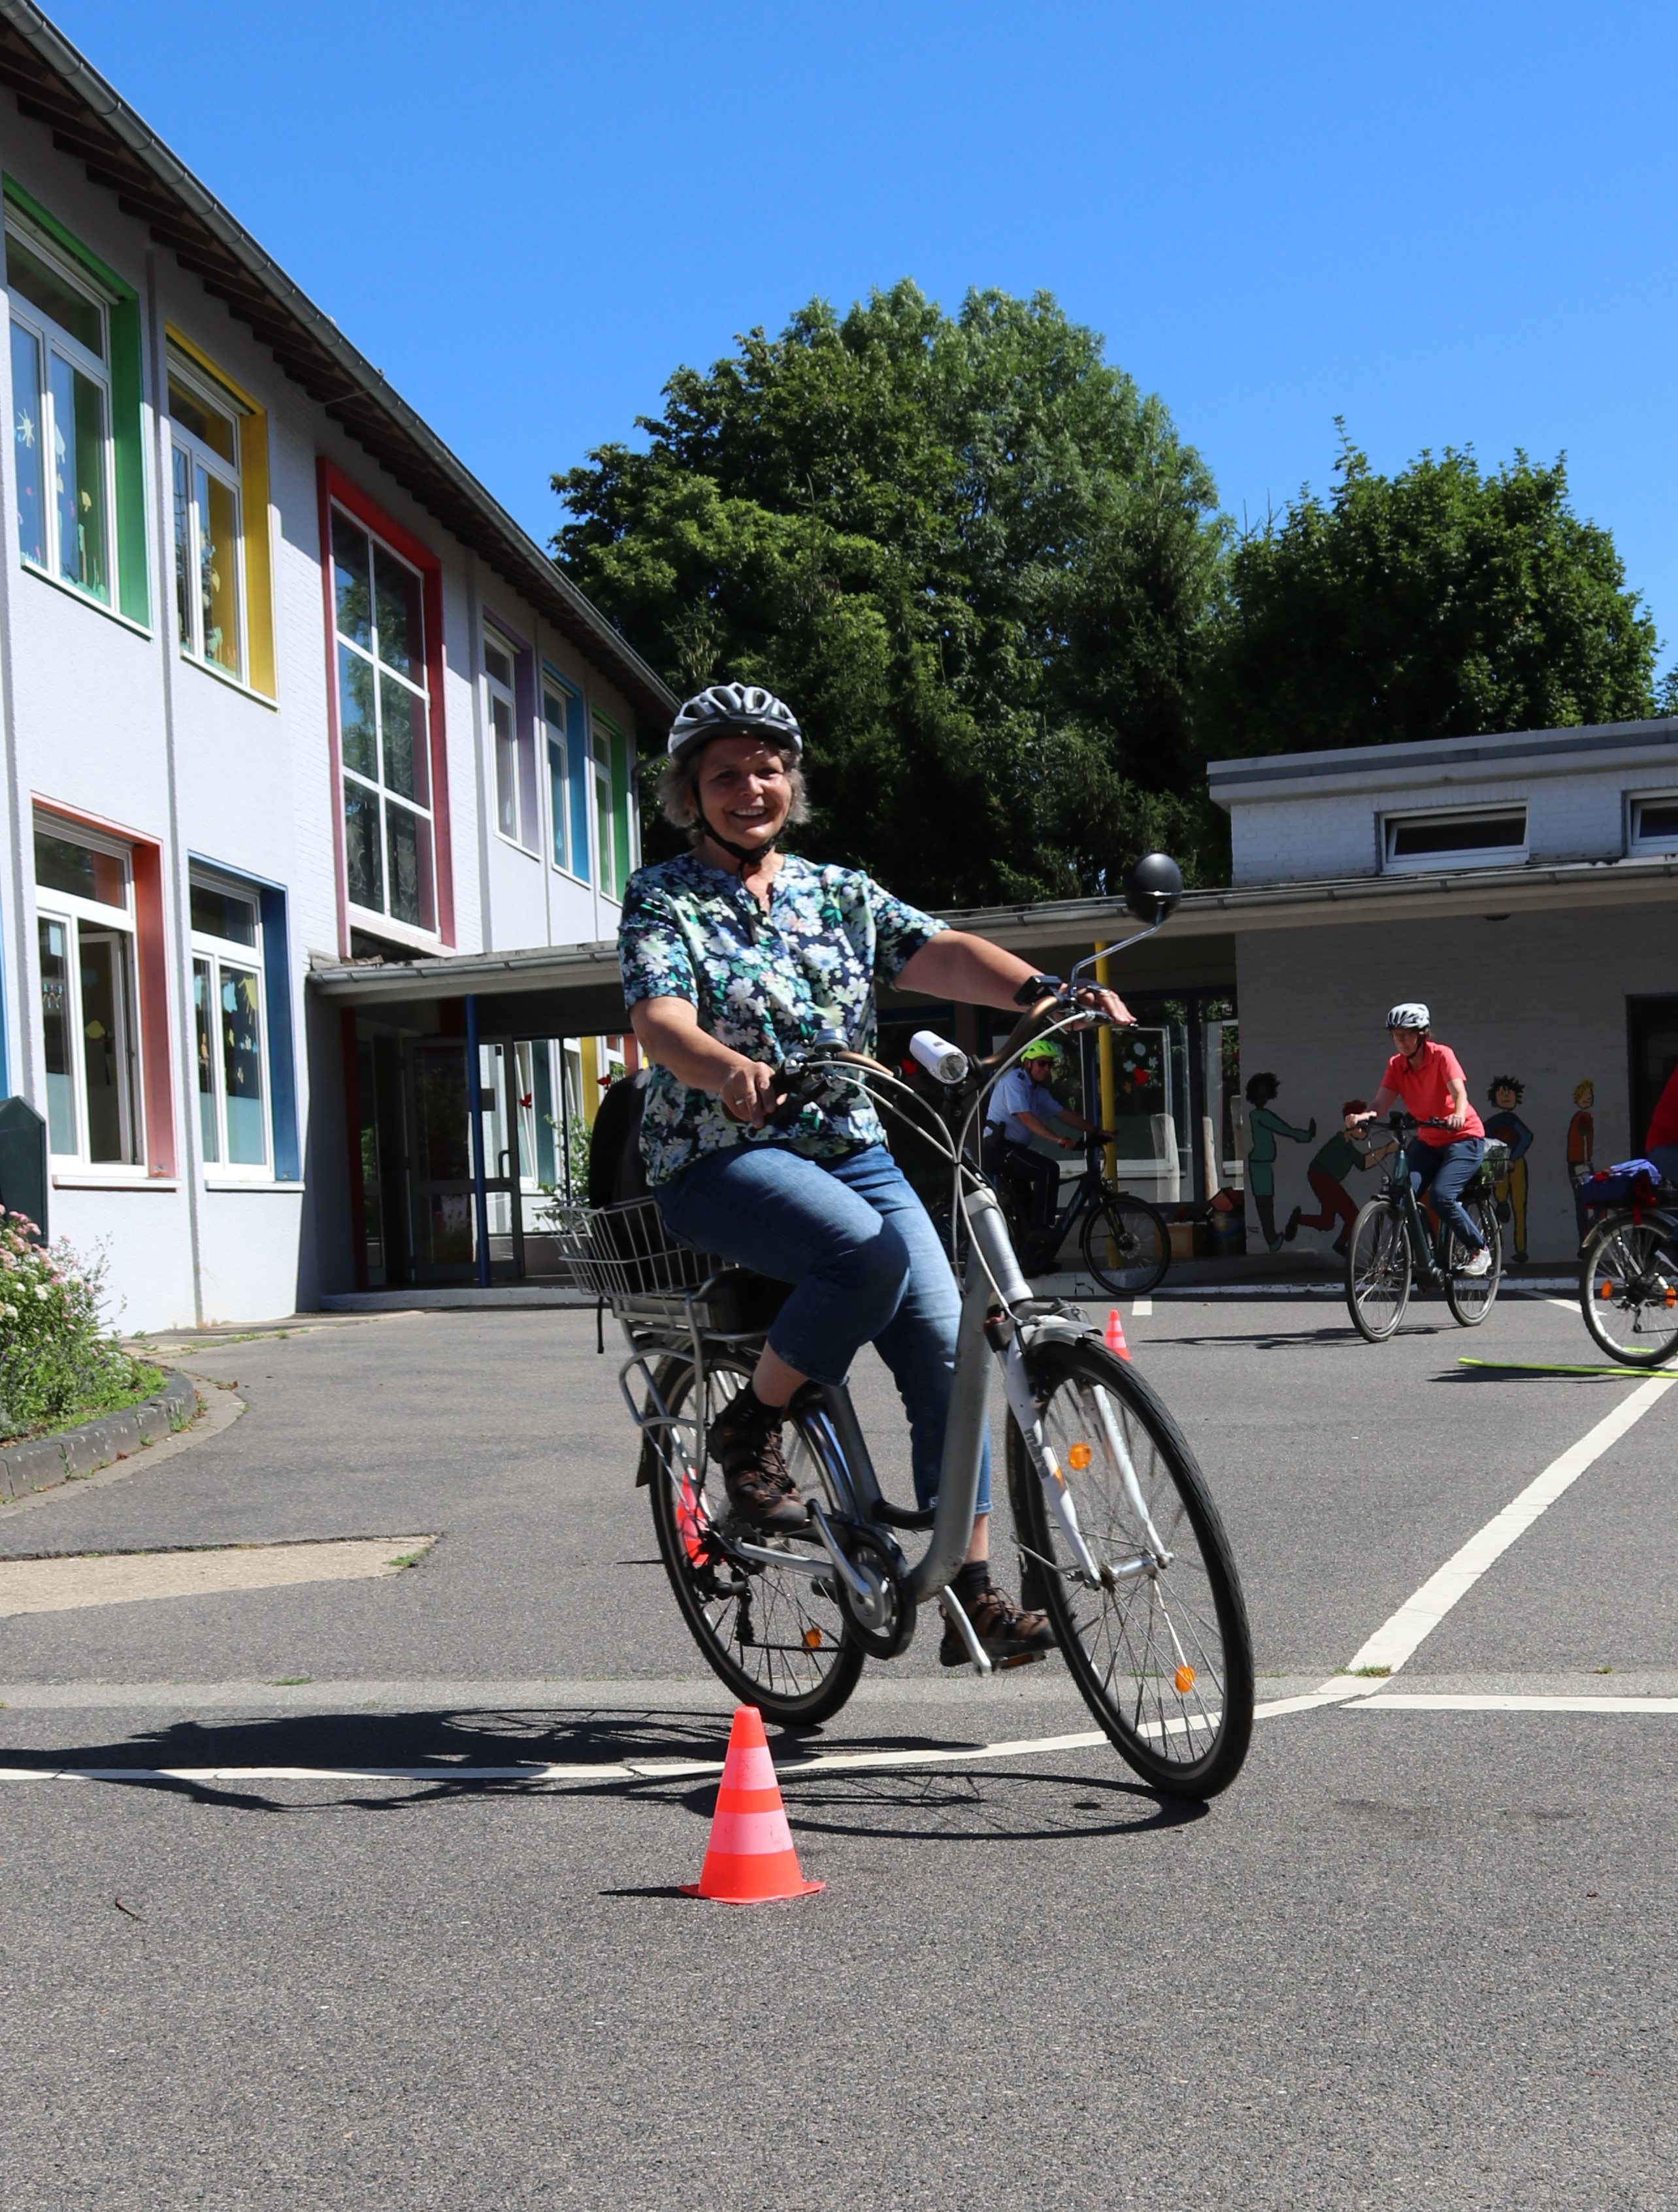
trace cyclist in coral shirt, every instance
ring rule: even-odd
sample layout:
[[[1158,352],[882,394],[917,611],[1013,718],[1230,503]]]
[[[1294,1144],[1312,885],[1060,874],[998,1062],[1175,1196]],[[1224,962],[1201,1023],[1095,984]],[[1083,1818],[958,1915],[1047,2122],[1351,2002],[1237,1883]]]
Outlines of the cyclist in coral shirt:
[[[1464,1070],[1449,1047],[1432,1042],[1430,1009],[1418,1002],[1402,1002],[1391,1009],[1386,1021],[1394,1049],[1370,1109],[1344,1117],[1347,1129],[1361,1128],[1397,1103],[1420,1121],[1442,1121],[1444,1127],[1418,1127],[1407,1149],[1412,1184],[1419,1195],[1428,1196],[1437,1214],[1455,1231],[1471,1254],[1459,1272],[1472,1278],[1489,1273],[1490,1257],[1475,1224],[1460,1203],[1460,1193],[1480,1165],[1486,1150],[1483,1124],[1468,1099]]]

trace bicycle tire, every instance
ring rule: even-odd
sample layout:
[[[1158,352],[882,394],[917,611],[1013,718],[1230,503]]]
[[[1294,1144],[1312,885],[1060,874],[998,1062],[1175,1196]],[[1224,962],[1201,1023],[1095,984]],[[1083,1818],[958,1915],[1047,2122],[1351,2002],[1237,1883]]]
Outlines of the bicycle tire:
[[[1092,1338],[1043,1345],[1031,1354],[1028,1371],[1048,1442],[1065,1474],[1085,1540],[1108,1565],[1155,1553],[1157,1536],[1170,1561],[1096,1589],[1066,1575],[1075,1556],[1031,1465],[1016,1421],[1007,1421],[1006,1446],[1011,1494],[1026,1505],[1030,1548],[1040,1556],[1039,1583],[1069,1671],[1099,1725],[1127,1763],[1162,1794],[1200,1802],[1229,1787],[1240,1771],[1251,1739],[1254,1698],[1253,1653],[1245,1604],[1226,1534],[1192,1450],[1158,1396],[1134,1369]],[[1134,1471],[1149,1519],[1138,1516],[1102,1416],[1102,1398]]]
[[[1678,1352],[1678,1237],[1669,1216],[1651,1214],[1639,1224],[1628,1213],[1607,1217],[1588,1238],[1580,1269],[1580,1303],[1587,1330],[1598,1348],[1620,1364],[1652,1369],[1663,1365]]]
[[[1405,1316],[1411,1286],[1412,1261],[1406,1224],[1401,1214],[1384,1198],[1370,1199],[1359,1212],[1348,1240],[1346,1263],[1346,1297],[1352,1322],[1370,1342],[1383,1342],[1394,1334]]]
[[[1091,1208],[1083,1228],[1079,1249],[1085,1267],[1101,1288],[1116,1296],[1136,1297],[1148,1295],[1165,1276],[1170,1259],[1170,1234],[1163,1215],[1146,1201],[1127,1193],[1104,1194]]]
[[[866,1661],[834,1596],[824,1595],[809,1578],[757,1565],[749,1568],[708,1555],[704,1531],[712,1518],[727,1526],[728,1509],[719,1468],[708,1464],[702,1488],[696,1480],[691,1444],[698,1423],[688,1426],[644,1431],[641,1473],[651,1489],[654,1524],[661,1559],[684,1620],[707,1663],[738,1698],[783,1724],[810,1727],[833,1717],[852,1695]],[[805,1494],[832,1498],[823,1478],[821,1458],[796,1416],[787,1420],[787,1464]],[[664,1363],[654,1379],[658,1395],[673,1418],[684,1420],[693,1387],[693,1362],[675,1358]],[[721,1359],[707,1364],[707,1405],[698,1410],[706,1424],[751,1367],[744,1361]],[[757,1545],[775,1541],[754,1534]]]
[[[1492,1259],[1490,1271],[1483,1277],[1463,1277],[1456,1273],[1457,1256],[1462,1250],[1462,1239],[1454,1229],[1447,1228],[1444,1238],[1443,1268],[1445,1300],[1457,1325],[1471,1328],[1483,1324],[1495,1304],[1502,1275],[1502,1238],[1493,1200],[1488,1194],[1463,1198],[1462,1206],[1478,1227]]]

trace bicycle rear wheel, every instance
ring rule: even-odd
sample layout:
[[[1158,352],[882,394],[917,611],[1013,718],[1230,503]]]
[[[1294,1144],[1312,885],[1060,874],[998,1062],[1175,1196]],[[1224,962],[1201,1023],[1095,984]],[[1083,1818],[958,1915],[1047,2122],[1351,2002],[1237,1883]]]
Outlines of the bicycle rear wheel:
[[[1458,1232],[1447,1227],[1444,1238],[1443,1266],[1444,1293],[1449,1308],[1459,1325],[1472,1328],[1484,1322],[1495,1303],[1502,1273],[1501,1232],[1493,1199],[1489,1193],[1463,1199],[1462,1206],[1479,1231],[1492,1260],[1487,1274],[1469,1278],[1456,1272],[1468,1255]]]
[[[1042,1346],[1031,1356],[1030,1376],[1044,1433],[1075,1502],[1079,1528],[1097,1564],[1111,1570],[1110,1587],[1068,1578],[1077,1559],[1060,1516],[1049,1505],[1014,1421],[1006,1425],[1011,1494],[1025,1504],[1031,1549],[1041,1557],[1045,1601],[1068,1667],[1087,1705],[1122,1757],[1162,1793],[1198,1802],[1233,1782],[1247,1753],[1253,1719],[1254,1666],[1244,1601],[1225,1533],[1190,1449],[1156,1395],[1128,1364],[1091,1338]]]
[[[759,1562],[730,1559],[717,1534],[739,1533],[753,1545],[808,1560],[812,1547],[740,1528],[729,1506],[719,1468],[708,1463],[702,1483],[696,1471],[699,1438],[751,1370],[734,1358],[706,1366],[702,1403],[696,1401],[691,1360],[666,1361],[656,1377],[658,1393],[676,1425],[645,1431],[641,1472],[650,1486],[657,1543],[678,1606],[706,1662],[738,1697],[783,1723],[812,1725],[840,1711],[854,1690],[865,1664],[835,1597],[806,1574]],[[788,1468],[804,1495],[834,1504],[822,1459],[802,1423],[791,1417],[783,1435]]]
[[[1411,1283],[1411,1254],[1403,1216],[1386,1200],[1378,1198],[1367,1201],[1356,1218],[1347,1248],[1346,1280],[1347,1308],[1356,1328],[1371,1342],[1383,1341],[1395,1333],[1406,1311]]]
[[[1636,1224],[1628,1214],[1609,1218],[1590,1237],[1581,1265],[1580,1298],[1587,1330],[1601,1349],[1622,1364],[1654,1368],[1678,1352],[1678,1236],[1657,1216]]]
[[[1102,1288],[1113,1294],[1134,1297],[1149,1294],[1165,1274],[1170,1259],[1169,1230],[1163,1216],[1150,1204],[1129,1194],[1112,1194],[1098,1200],[1085,1222],[1079,1246],[1085,1266]]]

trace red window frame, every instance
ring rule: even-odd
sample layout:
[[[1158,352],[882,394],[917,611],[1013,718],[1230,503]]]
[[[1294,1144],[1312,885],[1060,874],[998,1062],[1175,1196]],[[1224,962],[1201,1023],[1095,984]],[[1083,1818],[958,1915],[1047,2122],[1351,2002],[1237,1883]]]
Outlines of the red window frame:
[[[31,806],[41,815],[104,834],[128,848],[135,889],[135,948],[139,1009],[141,1079],[144,1115],[147,1176],[168,1180],[177,1175],[176,1133],[173,1099],[171,1027],[169,1013],[168,961],[161,842],[124,824],[32,790]]]
[[[321,456],[318,461],[319,497],[336,899],[341,958],[351,956],[343,818],[343,784],[340,744],[331,522],[331,506],[339,506],[416,569],[421,576],[429,708],[429,729],[438,934],[445,947],[455,945],[445,714],[441,562],[437,555],[402,526],[331,461]]]

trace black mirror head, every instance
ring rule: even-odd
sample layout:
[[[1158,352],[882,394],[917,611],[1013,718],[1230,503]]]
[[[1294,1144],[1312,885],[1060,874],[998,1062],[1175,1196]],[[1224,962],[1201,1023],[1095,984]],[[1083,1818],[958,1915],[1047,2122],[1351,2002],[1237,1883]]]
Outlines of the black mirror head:
[[[1130,870],[1125,882],[1125,902],[1131,914],[1147,927],[1156,927],[1164,922],[1176,908],[1183,893],[1182,872],[1175,861],[1163,851],[1143,855]]]

